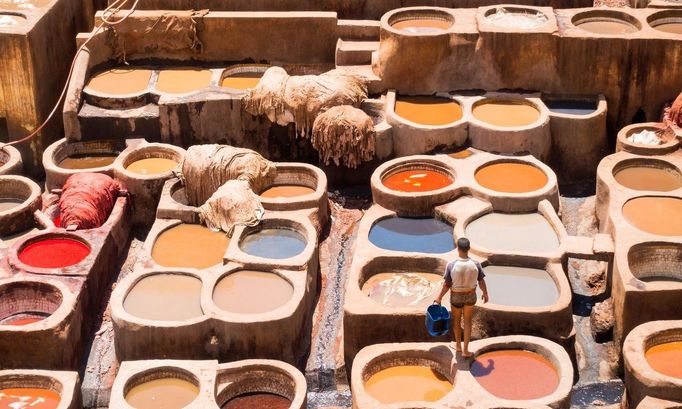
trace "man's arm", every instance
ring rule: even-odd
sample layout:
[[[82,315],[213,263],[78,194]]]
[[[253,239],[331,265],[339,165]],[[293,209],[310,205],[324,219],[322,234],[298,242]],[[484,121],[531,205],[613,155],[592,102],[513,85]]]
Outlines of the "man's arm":
[[[487,303],[489,301],[489,297],[486,283],[484,279],[480,279],[478,282],[480,289],[481,287],[482,295],[482,299],[484,303]]]
[[[439,294],[434,301],[436,303],[441,304],[441,301],[443,297],[451,287],[452,286],[451,267],[450,262],[446,267],[443,277],[444,281]]]

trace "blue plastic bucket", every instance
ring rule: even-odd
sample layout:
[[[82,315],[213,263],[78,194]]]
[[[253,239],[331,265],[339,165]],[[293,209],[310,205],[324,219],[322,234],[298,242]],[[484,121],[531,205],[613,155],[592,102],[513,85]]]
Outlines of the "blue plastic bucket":
[[[450,319],[450,313],[444,306],[437,304],[433,304],[427,308],[426,315],[426,327],[429,334],[435,337],[444,335],[448,333],[451,324]]]

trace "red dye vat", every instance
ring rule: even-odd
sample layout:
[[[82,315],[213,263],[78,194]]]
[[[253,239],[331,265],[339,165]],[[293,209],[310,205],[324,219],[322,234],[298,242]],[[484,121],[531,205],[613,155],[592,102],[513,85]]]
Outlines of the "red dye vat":
[[[417,170],[401,171],[387,177],[382,181],[385,186],[392,190],[404,192],[423,192],[441,189],[452,184],[453,180],[446,176],[435,171],[422,169]]]
[[[19,254],[19,260],[24,263],[30,266],[42,268],[58,268],[70,266],[78,263],[87,257],[91,250],[83,243],[74,239],[62,238],[53,238],[34,242],[26,246]]]
[[[22,326],[31,324],[37,322],[41,321],[44,319],[41,317],[26,317],[28,318],[23,318],[10,321],[7,325],[18,326]]]

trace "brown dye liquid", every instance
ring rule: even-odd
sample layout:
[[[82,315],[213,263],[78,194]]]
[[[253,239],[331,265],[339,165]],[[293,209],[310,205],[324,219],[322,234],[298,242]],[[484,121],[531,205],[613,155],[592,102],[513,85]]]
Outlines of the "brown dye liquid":
[[[190,382],[176,378],[162,378],[140,384],[134,387],[126,394],[125,398],[129,405],[139,409],[178,409],[183,408],[189,404],[198,396],[199,392],[198,387]]]
[[[293,297],[293,286],[286,280],[274,273],[258,271],[238,271],[221,279],[217,284],[213,293],[213,299],[217,306],[226,311],[245,314],[257,314],[272,311],[286,304]]]
[[[654,28],[657,30],[669,33],[676,34],[682,34],[682,23],[663,23],[665,24],[656,25]]]
[[[103,154],[81,154],[69,156],[61,161],[58,166],[65,169],[77,170],[82,169],[89,169],[102,167],[111,165],[117,157],[119,153],[105,153]]]
[[[229,239],[223,232],[215,232],[201,225],[183,223],[167,230],[160,234],[152,249],[152,258],[160,265],[167,267],[183,267],[203,269],[222,263],[224,255],[229,243]]]
[[[209,86],[212,74],[211,70],[203,69],[198,69],[187,68],[183,69],[167,69],[159,72],[158,80],[156,85],[156,89],[161,92],[172,93],[186,93],[191,92],[205,88]]]
[[[18,11],[23,10],[29,10],[39,8],[45,8],[50,4],[51,0],[0,0],[0,8],[3,10],[14,10]]]
[[[23,200],[12,198],[0,198],[0,212],[2,212],[10,210],[17,207],[18,206],[24,202]]]
[[[547,183],[548,179],[544,172],[538,168],[529,164],[517,163],[497,163],[483,167],[475,172],[475,180],[482,186],[489,189],[500,192],[513,193],[523,193],[536,191],[544,187]]]
[[[410,401],[426,401],[433,402],[441,399],[453,389],[453,384],[443,376],[429,367],[416,365],[405,365],[391,367],[378,371],[365,382],[365,390],[375,399],[382,403],[386,404]]]
[[[221,82],[221,87],[226,87],[230,88],[243,90],[248,89],[255,88],[258,84],[263,75],[263,72],[242,72],[240,73],[236,73],[223,78]]]
[[[682,341],[676,341],[674,342],[669,342],[653,346],[645,352],[645,357],[650,366],[656,371],[662,374],[676,378],[682,379]]]
[[[126,296],[123,306],[128,313],[144,319],[167,321],[185,320],[197,317],[203,314],[201,307],[200,297],[202,282],[198,279],[192,276],[176,274],[155,274],[144,278],[137,282]]]
[[[622,34],[633,33],[638,31],[636,27],[626,22],[611,20],[603,20],[599,21],[589,21],[577,24],[580,29],[590,32],[600,34]]]
[[[540,112],[532,106],[524,103],[511,101],[490,101],[481,103],[473,107],[473,115],[478,119],[489,124],[502,127],[519,127],[529,125],[537,121],[540,117]]]
[[[289,409],[291,405],[291,400],[275,394],[269,393],[250,393],[248,394],[240,395],[231,399],[222,406],[221,409]]]
[[[0,409],[56,409],[59,405],[61,398],[60,394],[47,389],[37,388],[7,388],[5,389],[0,389]]]
[[[310,188],[306,186],[294,185],[281,185],[277,186],[274,186],[267,189],[260,194],[261,197],[268,198],[285,198],[301,196],[313,193],[315,192],[315,189]]]
[[[445,30],[451,27],[452,23],[444,20],[424,18],[425,19],[408,19],[397,22],[390,25],[395,29],[418,33],[421,32],[427,32]]]
[[[132,172],[144,175],[154,175],[168,172],[176,168],[179,163],[175,160],[163,158],[146,158],[134,162],[127,166],[126,169]]]
[[[395,105],[395,113],[399,116],[412,122],[425,125],[436,126],[449,124],[457,121],[462,118],[462,110],[460,105],[454,101],[444,98],[425,96],[401,96],[397,98]]]
[[[362,286],[362,292],[373,300],[381,304],[392,307],[404,307],[425,308],[429,306],[441,288],[443,281],[442,276],[438,274],[426,273],[420,273],[387,272],[376,274],[370,277]]]
[[[127,69],[115,68],[99,73],[92,77],[88,83],[87,87],[97,92],[115,95],[125,95],[142,93],[147,90],[152,73],[152,71],[147,69]]]
[[[626,202],[623,208],[623,215],[628,222],[635,227],[643,231],[653,234],[664,236],[675,236],[682,235],[682,199],[666,197],[639,197]]]
[[[682,177],[676,172],[671,170],[645,166],[631,166],[617,171],[614,175],[615,180],[623,186],[634,190],[647,191],[671,191],[682,187]]]

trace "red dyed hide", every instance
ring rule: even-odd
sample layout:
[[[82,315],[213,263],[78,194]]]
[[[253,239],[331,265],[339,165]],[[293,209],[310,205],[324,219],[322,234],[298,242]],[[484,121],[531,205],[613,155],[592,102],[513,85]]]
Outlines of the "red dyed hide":
[[[105,223],[111,213],[121,187],[119,183],[106,175],[94,173],[78,173],[69,177],[64,185],[59,204],[61,217],[61,226],[65,228],[75,224],[78,229],[89,229],[98,227]]]

